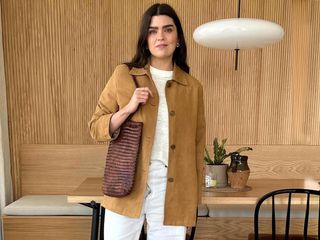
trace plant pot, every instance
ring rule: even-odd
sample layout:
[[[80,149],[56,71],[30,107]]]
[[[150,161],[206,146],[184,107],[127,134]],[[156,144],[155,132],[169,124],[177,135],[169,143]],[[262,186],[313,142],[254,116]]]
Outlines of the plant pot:
[[[247,165],[248,156],[245,156],[237,154],[231,156],[231,162],[227,172],[231,188],[237,189],[241,189],[245,188],[250,174],[250,170],[248,164]]]
[[[228,183],[227,177],[227,173],[228,165],[226,164],[222,164],[220,165],[205,165],[206,181],[206,187],[210,187],[209,181],[213,181],[211,183],[211,187],[226,187]]]

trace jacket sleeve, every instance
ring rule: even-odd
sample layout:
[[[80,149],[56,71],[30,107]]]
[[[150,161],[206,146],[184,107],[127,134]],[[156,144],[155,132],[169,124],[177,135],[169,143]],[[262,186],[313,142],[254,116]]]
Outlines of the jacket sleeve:
[[[203,93],[203,87],[201,86],[199,87],[198,100],[198,109],[197,122],[196,143],[196,152],[198,183],[198,204],[200,204],[201,203],[202,195],[203,175],[204,169],[204,153],[206,134],[206,126],[204,110]]]
[[[120,109],[117,102],[117,73],[116,75],[117,69],[115,71],[107,83],[104,89],[99,98],[98,103],[91,119],[88,124],[90,130],[90,134],[93,139],[97,141],[109,141],[114,138],[115,138],[119,131],[116,131],[111,137],[109,131],[109,126],[112,115]]]

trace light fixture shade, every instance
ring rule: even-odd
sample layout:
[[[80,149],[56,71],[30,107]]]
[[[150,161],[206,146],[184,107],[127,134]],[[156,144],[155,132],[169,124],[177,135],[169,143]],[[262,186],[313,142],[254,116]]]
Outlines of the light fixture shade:
[[[233,18],[229,19],[223,19],[210,22],[204,24],[195,29],[193,36],[194,40],[199,44],[203,46],[211,48],[226,49],[238,49],[257,48],[261,48],[267,45],[275,43],[282,39],[284,35],[284,31],[282,27],[276,23],[264,20],[259,19],[243,18]]]

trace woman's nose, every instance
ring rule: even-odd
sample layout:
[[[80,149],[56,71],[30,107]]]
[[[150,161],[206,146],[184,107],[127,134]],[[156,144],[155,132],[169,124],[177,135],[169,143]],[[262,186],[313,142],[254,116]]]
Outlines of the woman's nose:
[[[164,37],[163,31],[159,30],[161,31],[158,31],[157,38],[157,40],[162,40]]]

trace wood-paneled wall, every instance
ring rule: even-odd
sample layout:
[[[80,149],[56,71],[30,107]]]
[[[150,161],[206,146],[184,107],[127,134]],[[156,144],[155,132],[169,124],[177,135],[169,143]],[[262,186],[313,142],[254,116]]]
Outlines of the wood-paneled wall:
[[[66,0],[1,0],[5,65],[8,105],[11,156],[15,195],[19,196],[19,145],[24,144],[92,144],[86,125],[95,107],[99,95],[116,65],[130,59],[134,53],[137,35],[139,20],[144,10],[156,1],[150,0]],[[275,21],[285,28],[285,37],[281,42],[263,49],[241,50],[239,57],[239,71],[234,70],[234,51],[208,49],[197,45],[192,39],[192,33],[198,25],[215,19],[236,17],[237,0],[209,0],[187,1],[172,0],[167,2],[175,8],[182,21],[186,37],[191,73],[203,83],[205,90],[206,115],[208,128],[207,133],[207,143],[210,144],[215,136],[228,138],[228,144],[290,144],[320,145],[320,121],[320,0],[242,0],[241,17],[252,17]]]

